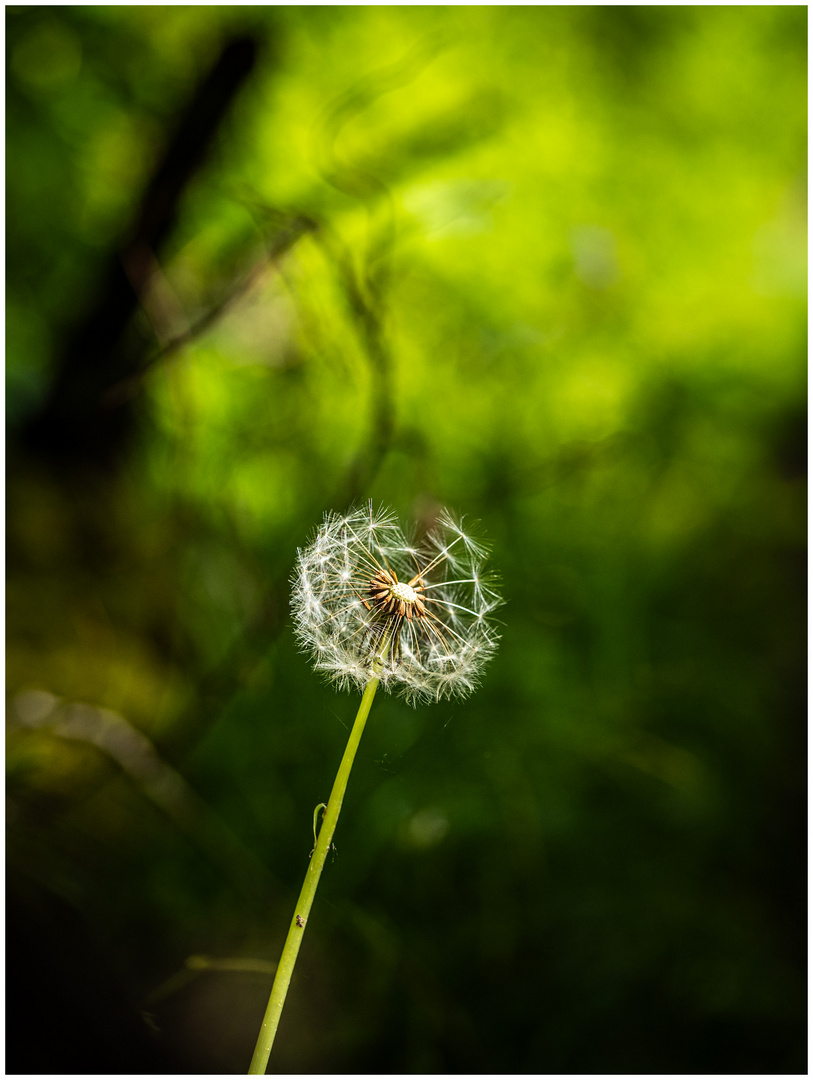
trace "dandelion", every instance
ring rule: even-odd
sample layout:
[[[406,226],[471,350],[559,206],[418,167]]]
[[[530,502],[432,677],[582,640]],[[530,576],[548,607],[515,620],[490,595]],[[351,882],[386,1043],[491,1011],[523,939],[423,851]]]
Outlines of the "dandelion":
[[[401,694],[412,703],[470,694],[498,643],[492,615],[501,602],[493,576],[485,568],[488,548],[446,510],[439,513],[435,526],[418,541],[405,533],[390,510],[374,512],[371,504],[342,516],[329,512],[311,544],[299,552],[293,583],[292,609],[297,640],[313,655],[315,667],[344,689],[357,688],[364,694],[327,804],[319,803],[314,813],[314,847],[274,980],[249,1073],[264,1074],[319,881],[332,841],[354,759],[378,685]],[[317,835],[320,812],[323,821]]]
[[[476,686],[483,668],[496,649],[497,639],[491,615],[501,602],[492,575],[484,571],[487,547],[472,537],[448,511],[441,511],[435,527],[418,543],[409,539],[388,509],[374,512],[371,505],[343,516],[328,514],[311,545],[299,552],[292,603],[297,639],[314,656],[315,666],[345,689],[353,687],[363,690],[374,675],[385,689],[397,691],[412,703],[469,694]]]

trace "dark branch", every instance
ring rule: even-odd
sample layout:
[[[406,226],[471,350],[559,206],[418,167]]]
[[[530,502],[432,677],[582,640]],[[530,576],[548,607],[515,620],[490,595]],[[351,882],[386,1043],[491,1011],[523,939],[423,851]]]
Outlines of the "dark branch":
[[[101,401],[106,390],[137,373],[150,342],[132,331],[131,322],[155,255],[173,229],[181,197],[194,174],[202,165],[228,109],[254,67],[258,49],[256,38],[243,36],[229,42],[193,96],[148,185],[121,249],[111,257],[92,306],[68,337],[58,364],[52,388],[40,413],[30,423],[24,435],[29,448],[54,461],[71,460],[110,466],[128,443],[134,428],[135,414],[131,403],[121,403],[114,409]]]

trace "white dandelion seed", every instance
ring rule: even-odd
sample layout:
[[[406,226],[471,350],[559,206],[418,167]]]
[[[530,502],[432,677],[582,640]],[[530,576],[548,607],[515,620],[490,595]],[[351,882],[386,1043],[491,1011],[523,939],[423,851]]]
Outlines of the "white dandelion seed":
[[[472,537],[448,511],[442,511],[434,528],[418,543],[407,538],[390,509],[373,510],[371,504],[342,516],[328,512],[311,545],[299,551],[293,582],[292,608],[297,639],[314,656],[315,666],[345,689],[353,687],[363,690],[374,676],[386,689],[397,691],[412,703],[469,694],[478,684],[484,666],[496,650],[498,639],[491,616],[502,603],[493,576],[484,569],[489,547]]]

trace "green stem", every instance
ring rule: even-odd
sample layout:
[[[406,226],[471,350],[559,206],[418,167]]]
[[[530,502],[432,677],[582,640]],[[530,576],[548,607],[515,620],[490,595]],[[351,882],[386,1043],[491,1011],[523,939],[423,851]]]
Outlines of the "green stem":
[[[352,766],[379,681],[378,677],[373,677],[366,686],[327,805],[316,845],[311,857],[303,884],[280,959],[263,1021],[249,1069],[248,1075],[261,1075],[265,1072],[307,921],[335,830]]]

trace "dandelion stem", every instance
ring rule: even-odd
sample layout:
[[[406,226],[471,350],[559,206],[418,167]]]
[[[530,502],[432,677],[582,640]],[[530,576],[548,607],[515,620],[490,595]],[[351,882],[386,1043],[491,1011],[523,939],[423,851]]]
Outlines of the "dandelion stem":
[[[312,854],[279,962],[267,1007],[248,1072],[249,1075],[261,1075],[265,1073],[309,914],[314,900],[319,881],[332,841],[353,763],[379,681],[378,676],[373,676],[366,686],[325,811],[315,848]]]

